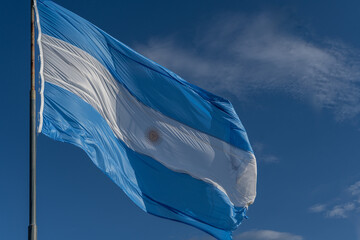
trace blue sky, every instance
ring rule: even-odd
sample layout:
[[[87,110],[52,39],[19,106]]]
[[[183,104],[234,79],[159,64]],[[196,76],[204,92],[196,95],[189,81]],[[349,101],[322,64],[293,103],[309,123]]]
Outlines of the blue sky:
[[[360,6],[358,1],[229,1],[134,1],[94,0],[82,1],[58,0],[56,2],[90,21],[124,43],[180,75],[188,81],[231,100],[246,129],[258,160],[258,197],[248,211],[249,218],[234,233],[234,240],[317,240],[360,240],[360,149],[358,145],[360,141],[360,39],[358,10]],[[97,169],[83,152],[72,145],[56,142],[44,136],[38,135],[38,217],[39,239],[143,239],[202,240],[213,239],[204,233],[190,226],[158,218],[145,213],[135,206],[115,184]],[[28,129],[29,53],[29,3],[25,1],[4,1],[0,24],[2,31],[1,58],[3,90],[0,96],[1,113],[0,176],[0,239],[26,239],[28,220]]]

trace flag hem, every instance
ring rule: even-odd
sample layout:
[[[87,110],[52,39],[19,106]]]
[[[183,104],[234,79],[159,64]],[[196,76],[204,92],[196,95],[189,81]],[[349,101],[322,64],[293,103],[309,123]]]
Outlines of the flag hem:
[[[39,133],[41,133],[43,124],[43,120],[44,100],[44,75],[43,70],[44,72],[43,56],[43,52],[42,45],[41,41],[42,35],[40,20],[39,14],[37,6],[37,0],[34,0],[34,7],[36,15],[36,24],[38,32],[38,36],[37,41],[39,48],[40,68],[39,75],[40,73],[40,89],[39,93],[40,97],[39,120],[37,131]]]

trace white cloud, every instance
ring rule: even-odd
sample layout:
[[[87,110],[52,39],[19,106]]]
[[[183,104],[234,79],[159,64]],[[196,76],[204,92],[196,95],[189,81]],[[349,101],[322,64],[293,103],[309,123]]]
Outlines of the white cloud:
[[[325,217],[332,218],[346,218],[357,215],[360,211],[360,181],[358,181],[346,188],[344,192],[339,197],[335,199],[330,201],[332,203],[324,204],[317,204],[309,208],[309,211],[313,213],[322,213]]]
[[[265,150],[265,145],[259,142],[256,142],[252,144],[254,151],[256,154],[257,161],[267,163],[279,163],[280,161],[280,160],[277,156],[270,154],[268,154]]]
[[[303,240],[303,237],[298,235],[290,234],[292,233],[274,231],[272,230],[253,230],[245,232],[244,232],[237,235],[233,236],[233,240]],[[214,238],[210,236],[207,236],[203,237],[197,237],[189,239],[191,240],[210,240],[214,239]]]
[[[309,208],[309,211],[314,213],[318,213],[323,212],[326,210],[326,205],[324,204],[317,204]]]
[[[354,117],[360,113],[360,64],[359,51],[340,43],[328,41],[320,43],[310,42],[299,34],[291,33],[286,22],[271,14],[262,14],[255,16],[247,16],[239,14],[219,18],[212,21],[208,26],[201,29],[197,37],[193,39],[192,46],[186,46],[175,37],[161,38],[153,38],[147,44],[137,45],[136,48],[139,52],[174,71],[191,82],[211,91],[218,92],[227,91],[244,98],[260,91],[274,91],[285,92],[296,98],[305,99],[317,106],[332,109],[339,119]]]
[[[352,202],[344,204],[334,206],[332,209],[327,212],[327,216],[329,217],[338,218],[347,218],[349,213],[353,211],[356,207],[354,203]]]
[[[254,231],[250,231],[242,233],[234,237],[234,240],[303,240],[303,236],[295,235],[290,233],[273,231],[274,230],[252,230]]]
[[[348,188],[348,191],[353,195],[359,195],[360,197],[360,181],[359,181],[355,183]]]

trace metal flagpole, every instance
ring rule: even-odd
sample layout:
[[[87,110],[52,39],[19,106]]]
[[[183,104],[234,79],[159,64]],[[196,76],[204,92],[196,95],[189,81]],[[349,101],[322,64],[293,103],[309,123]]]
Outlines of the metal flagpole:
[[[30,174],[29,178],[30,182],[29,187],[29,217],[28,236],[28,240],[37,240],[36,212],[36,102],[35,79],[35,46],[34,44],[35,40],[34,17],[35,19],[34,4],[34,0],[31,0],[31,79],[30,102],[30,157]]]

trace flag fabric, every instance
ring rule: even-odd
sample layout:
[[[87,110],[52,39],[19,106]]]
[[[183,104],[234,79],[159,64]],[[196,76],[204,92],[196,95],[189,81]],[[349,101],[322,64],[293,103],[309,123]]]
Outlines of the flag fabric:
[[[253,203],[256,193],[256,161],[245,130],[230,102],[189,83],[174,73],[141,55],[82,18],[51,1],[39,0],[36,5],[41,84],[41,105],[38,131],[53,139],[73,144],[83,149],[97,167],[115,182],[135,204],[145,211],[154,215],[192,225],[220,239],[231,239],[232,232],[236,229],[244,218],[248,206]]]

